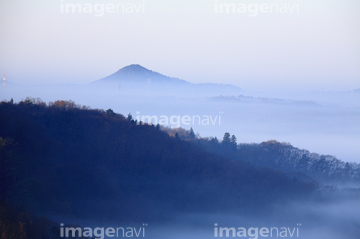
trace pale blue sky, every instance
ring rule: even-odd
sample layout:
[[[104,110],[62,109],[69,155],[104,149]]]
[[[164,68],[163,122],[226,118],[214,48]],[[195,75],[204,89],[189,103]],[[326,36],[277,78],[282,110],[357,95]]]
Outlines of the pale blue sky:
[[[0,73],[6,73],[9,79],[22,83],[57,83],[62,82],[85,83],[104,77],[129,64],[136,63],[161,73],[194,82],[215,82],[230,83],[245,89],[256,90],[276,89],[335,90],[346,90],[360,87],[360,2],[356,0],[226,0],[227,3],[243,4],[256,3],[283,3],[291,7],[298,6],[299,12],[282,14],[260,13],[254,18],[245,13],[214,14],[215,0],[169,1],[149,0],[118,0],[94,1],[64,0],[63,3],[104,3],[145,4],[144,13],[137,14],[107,13],[100,17],[87,13],[61,14],[61,0],[0,0]],[[222,4],[225,0],[217,0]]]

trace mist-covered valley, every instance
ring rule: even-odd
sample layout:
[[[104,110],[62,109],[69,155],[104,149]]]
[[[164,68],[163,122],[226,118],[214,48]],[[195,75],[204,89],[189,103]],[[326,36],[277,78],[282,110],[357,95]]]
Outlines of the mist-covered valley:
[[[220,214],[212,214],[208,213],[196,214],[183,214],[179,213],[175,219],[157,222],[145,223],[140,222],[134,223],[125,223],[120,221],[92,220],[61,218],[55,218],[59,221],[66,221],[73,225],[82,225],[82,227],[101,227],[106,228],[132,227],[136,230],[145,229],[145,238],[156,239],[156,238],[163,239],[171,238],[178,239],[191,238],[202,239],[219,238],[244,238],[248,239],[267,238],[300,238],[309,239],[326,238],[330,239],[347,238],[356,239],[360,233],[359,224],[359,197],[355,200],[344,200],[329,202],[296,203],[276,206],[272,211],[266,211],[256,215]],[[260,235],[261,228],[268,228],[272,234],[264,234],[266,237]],[[227,237],[226,230],[231,228],[235,228],[235,235],[230,231]],[[243,228],[247,231],[240,236],[237,234]],[[220,231],[222,227],[224,230],[222,236],[220,236]],[[216,238],[216,228],[218,233]]]

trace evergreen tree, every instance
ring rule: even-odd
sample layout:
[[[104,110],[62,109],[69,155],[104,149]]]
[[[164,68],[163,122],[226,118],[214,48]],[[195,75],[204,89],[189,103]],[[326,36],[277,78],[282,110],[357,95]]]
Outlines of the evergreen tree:
[[[127,117],[127,121],[128,119],[131,123],[133,120],[133,118],[131,113],[129,113]]]
[[[235,135],[232,135],[230,141],[231,143],[236,145],[237,143],[237,139]]]
[[[111,115],[111,116],[115,115],[115,113],[112,109],[108,109],[107,111],[106,109],[106,114]]]
[[[192,127],[191,128],[189,134],[191,139],[195,139],[196,137]]]
[[[232,135],[230,141],[231,145],[231,149],[233,150],[236,150],[237,148],[237,139],[235,135]]]
[[[213,144],[218,144],[219,142],[216,136],[215,138],[211,138],[210,142]]]
[[[224,134],[222,143],[225,144],[229,144],[231,142],[230,137],[230,133],[226,132]]]

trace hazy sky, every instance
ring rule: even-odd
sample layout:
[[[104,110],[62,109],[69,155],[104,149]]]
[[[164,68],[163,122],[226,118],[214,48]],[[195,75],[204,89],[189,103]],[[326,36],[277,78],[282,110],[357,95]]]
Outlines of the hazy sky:
[[[136,63],[163,74],[180,78],[193,82],[216,82],[231,83],[245,89],[307,89],[346,90],[360,87],[360,0],[354,0],[193,0],[189,1],[161,0],[85,0],[0,0],[0,73],[6,73],[9,80],[24,83],[57,83],[62,82],[85,83],[104,77],[129,64]],[[107,5],[120,5],[138,7],[139,13],[124,12],[119,7],[119,12],[102,11],[100,4]],[[256,7],[260,4],[278,4],[285,13],[279,13],[272,5],[273,13],[256,12]],[[93,11],[93,13],[65,13],[66,4],[80,3],[83,11]],[[224,13],[215,13],[225,9],[224,4],[236,5],[236,12]],[[261,7],[266,12],[266,5]]]

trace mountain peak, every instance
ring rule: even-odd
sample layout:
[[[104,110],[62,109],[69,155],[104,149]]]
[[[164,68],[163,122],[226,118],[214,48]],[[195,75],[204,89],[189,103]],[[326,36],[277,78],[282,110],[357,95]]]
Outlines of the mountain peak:
[[[162,75],[158,73],[148,69],[138,64],[132,64],[122,68],[113,74],[113,76],[120,77],[132,78],[143,77],[150,78],[162,76]]]
[[[138,64],[133,64],[126,66],[120,69],[119,71],[132,71],[136,72],[143,71],[150,71],[150,70]]]
[[[116,72],[106,77],[94,82],[97,84],[111,84],[114,86],[116,83],[125,92],[135,94],[149,94],[149,92],[154,95],[162,95],[167,94],[173,96],[177,94],[183,96],[187,91],[187,94],[199,96],[202,95],[206,96],[223,95],[237,95],[241,94],[241,90],[235,86],[220,84],[195,84],[176,78],[164,75],[146,68],[138,64],[131,64],[120,69]]]
[[[132,84],[137,83],[144,84],[148,84],[149,80],[153,82],[151,83],[169,82],[174,81],[174,79],[170,77],[168,77],[156,72],[148,69],[138,64],[132,64],[122,68],[116,72],[111,75],[100,80],[98,81],[109,82],[117,82],[121,81],[123,84],[130,83]]]

